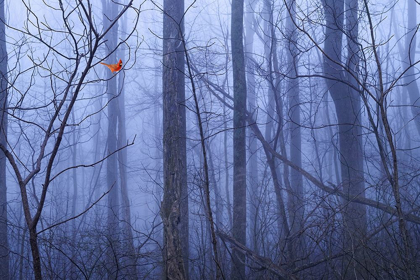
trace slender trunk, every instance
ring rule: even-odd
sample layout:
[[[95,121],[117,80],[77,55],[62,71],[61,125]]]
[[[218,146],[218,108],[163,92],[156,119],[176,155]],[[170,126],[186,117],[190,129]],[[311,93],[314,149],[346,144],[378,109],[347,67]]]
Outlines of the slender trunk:
[[[222,229],[224,225],[223,214],[223,204],[221,203],[223,198],[220,187],[216,179],[215,168],[214,164],[213,155],[210,148],[210,143],[207,142],[208,158],[209,163],[210,183],[213,187],[214,193],[215,209],[215,221],[216,229],[218,230]],[[216,269],[220,269],[220,271],[225,271],[225,267],[226,249],[218,239],[217,248],[219,255],[218,260],[219,264],[215,264],[221,267],[216,267]]]
[[[20,255],[19,260],[19,266],[18,279],[21,280],[23,279],[23,270],[24,262],[25,254],[24,256],[25,250],[25,237],[27,230],[27,226],[26,228],[24,224],[22,224],[22,230],[19,231],[22,232],[19,242],[20,249],[19,251]],[[20,213],[21,215],[24,213]],[[19,224],[21,224],[20,222]]]
[[[227,107],[225,103],[226,99],[225,95],[223,95],[223,121],[224,125],[223,142],[224,161],[225,173],[225,187],[226,199],[228,219],[229,223],[227,228],[231,229],[233,225],[232,208],[231,198],[230,193],[229,166],[230,166],[229,162],[228,151],[228,123],[226,107]],[[225,59],[225,68],[228,69],[229,65],[230,56],[227,50]],[[226,75],[226,78],[224,79],[223,86],[229,85],[229,75]],[[225,44],[227,49],[229,48],[229,39],[228,41],[229,34],[225,38]],[[227,91],[229,92],[229,87],[227,87]]]
[[[128,260],[126,264],[127,268],[128,275],[124,275],[128,279],[137,279],[136,264],[136,258],[133,240],[132,226],[131,219],[131,209],[128,190],[126,165],[127,166],[127,149],[122,149],[118,154],[118,163],[120,174],[121,198],[122,216],[123,220],[122,231],[125,242],[124,247],[126,257],[127,256]],[[124,96],[124,91],[122,90],[119,97],[118,132],[119,130],[118,139],[118,147],[120,148],[127,144],[125,121]]]
[[[272,89],[274,93],[274,98],[276,109],[278,123],[276,131],[276,136],[274,139],[274,149],[276,149],[278,142],[280,147],[280,151],[283,156],[287,158],[286,142],[286,138],[284,134],[284,119],[285,115],[283,109],[285,108],[279,85],[281,80],[280,71],[277,54],[277,40],[274,27],[275,26],[271,25],[272,50],[270,60],[272,60],[272,71],[270,67],[270,76]],[[286,224],[283,222],[283,227],[285,235],[281,235],[279,239],[287,239],[286,243],[287,249],[286,262],[289,264],[290,268],[295,268],[295,253],[293,244],[290,238],[291,231],[290,226],[291,222]],[[289,212],[293,207],[293,201],[295,200],[289,198],[294,192],[290,180],[290,173],[288,165],[284,164],[283,167],[283,179],[286,189],[289,194],[288,204]],[[287,215],[285,211],[285,217],[279,217],[279,220],[287,218]],[[292,218],[295,213],[289,213],[289,218]],[[273,17],[271,9],[271,18]],[[296,221],[291,219],[292,223]],[[277,159],[273,159],[275,163]],[[287,224],[288,228],[284,228]]]
[[[291,78],[287,80],[287,89],[289,105],[290,127],[290,160],[296,165],[302,167],[301,148],[300,108],[299,84],[298,75],[298,50],[296,46],[297,40],[297,31],[294,23],[296,15],[296,4],[295,0],[289,0],[287,6],[288,12],[287,14],[285,34],[287,42],[287,60],[288,62],[287,75]],[[290,209],[289,209],[291,229],[291,234],[294,235],[298,234],[298,236],[292,240],[295,253],[299,249],[303,254],[304,248],[304,242],[300,236],[299,232],[303,230],[304,211],[303,182],[302,175],[294,169],[290,170],[290,180],[292,191],[288,196]]]
[[[339,171],[338,157],[336,145],[334,143],[332,150],[330,152],[332,160],[331,159],[330,165],[334,166],[335,184],[337,185],[341,182],[340,169]],[[325,116],[327,123],[327,124],[331,124],[330,112],[328,95],[326,95],[324,99],[325,111]],[[328,139],[332,139],[329,141],[333,142],[335,133],[333,132],[333,128],[329,125],[327,129],[328,135]]]
[[[220,187],[216,179],[215,169],[213,157],[210,146],[210,143],[206,142],[206,145],[208,153],[209,176],[210,180],[210,185],[212,185],[213,186],[214,194],[215,205],[216,211],[215,210],[216,216],[215,223],[217,228],[222,228],[223,224],[223,208],[221,203],[222,199],[221,190],[220,192]]]
[[[250,224],[249,232],[250,248],[257,253],[259,252],[259,248],[257,240],[259,227],[258,210],[259,203],[258,198],[258,187],[259,182],[258,175],[257,140],[251,129],[248,129],[249,157],[249,166],[248,171],[249,177],[248,181],[250,185],[248,186],[249,192],[249,226]],[[245,28],[245,47],[246,67],[248,107],[248,111],[253,113],[256,109],[256,101],[255,78],[254,62],[252,61],[253,55],[254,33],[253,24],[255,12],[254,14],[255,7],[258,1],[256,0],[247,0],[246,3]]]
[[[117,277],[119,266],[119,259],[115,257],[119,252],[119,199],[117,155],[114,154],[106,159],[106,169],[107,187],[112,189],[108,195],[107,228],[109,247],[107,254],[107,264],[109,271],[108,277],[112,278]],[[117,80],[115,76],[111,71],[107,71],[107,77],[106,90],[109,102],[107,108],[108,115],[107,152],[108,155],[115,152],[117,148],[117,124],[118,104],[116,99],[118,94],[117,91]],[[115,24],[106,36],[106,44],[107,52],[111,54],[108,59],[108,63],[115,63],[117,60],[115,49],[117,45],[118,37],[118,24]],[[112,1],[103,0],[103,22],[105,27],[108,27],[111,20],[115,18],[118,9]]]
[[[226,111],[226,107],[224,104],[223,107],[224,124],[223,143],[224,160],[225,174],[225,185],[226,201],[226,205],[228,217],[228,228],[231,228],[233,225],[232,208],[230,192],[229,168],[228,151],[228,131],[227,126]]]
[[[77,278],[76,271],[76,267],[73,262],[76,262],[76,237],[77,233],[76,224],[76,219],[73,219],[71,225],[71,244],[73,245],[71,251],[71,268],[70,275],[72,279]],[[78,194],[77,181],[77,173],[75,167],[72,171],[73,194],[72,200],[71,217],[75,217],[76,213],[77,199]],[[77,151],[76,134],[73,130],[72,137],[73,146],[72,149],[72,166],[76,166]],[[72,115],[73,123],[75,123],[74,111],[72,111]]]
[[[269,0],[263,0],[263,4],[262,17],[264,21],[264,60],[265,60],[268,73],[267,82],[268,82],[266,110],[267,114],[266,113],[265,138],[272,146],[273,138],[273,131],[275,116],[275,97],[276,85],[272,73],[272,67],[273,69],[272,60],[273,45],[272,30],[272,2]],[[279,235],[281,236],[282,228],[282,220],[280,216],[277,220],[277,230]],[[276,199],[277,205],[277,209],[280,209],[279,200],[280,202],[278,195],[282,192],[278,192],[275,188]],[[273,160],[277,171],[278,165],[275,158]],[[280,177],[280,173],[276,171],[276,177]],[[283,243],[280,236],[279,240],[279,244]],[[277,211],[278,215],[282,211]],[[269,160],[267,157],[267,162]],[[278,181],[280,182],[280,178]],[[281,191],[280,189],[277,190]]]
[[[231,24],[231,43],[233,72],[234,105],[233,128],[234,126],[233,139],[233,169],[233,225],[232,230],[233,238],[243,245],[246,245],[246,215],[247,217],[246,204],[246,133],[245,127],[246,125],[246,103],[247,91],[245,75],[245,65],[243,39],[243,28],[244,0],[233,0],[231,5],[232,9]],[[245,255],[235,250],[232,252],[232,264],[231,279],[245,279]]]
[[[276,149],[277,144],[279,141],[280,150],[281,154],[287,159],[287,153],[284,133],[283,130],[284,125],[283,120],[283,103],[282,98],[278,92],[276,92],[275,97],[276,105],[276,109],[278,117],[278,121],[277,132],[278,137],[275,140],[273,149]],[[290,228],[290,224],[295,221],[290,218],[291,222],[287,223],[282,222],[282,227],[284,231],[284,235],[280,235],[281,243],[286,239],[287,252],[286,256],[286,262],[291,268],[295,268],[294,260],[295,262],[295,252],[292,240],[290,240],[291,229]],[[293,194],[293,189],[289,178],[290,178],[289,166],[283,163],[283,179],[285,187],[289,194],[288,204],[289,212],[293,207],[293,201],[294,200],[290,199],[291,193]],[[279,216],[279,220],[287,219],[287,215],[286,211],[281,211],[280,214],[285,216]],[[279,189],[276,193],[278,204],[279,202],[279,195],[281,195],[281,190]],[[294,213],[289,213],[289,217],[293,217]],[[276,159],[273,156],[273,166]],[[278,207],[282,207],[280,204]]]
[[[268,94],[267,107],[266,109],[267,113],[265,131],[265,139],[270,143],[273,139],[272,133],[273,131],[273,123],[275,118],[274,113],[275,105],[275,92],[278,85],[274,84],[274,80],[272,76],[273,61],[272,58],[273,46],[272,29],[273,31],[272,22],[273,18],[271,4],[272,6],[271,0],[263,0],[263,8],[262,17],[264,21],[264,55],[266,63],[267,71],[269,72],[268,79]]]
[[[29,230],[29,238],[31,250],[33,261],[33,265],[35,280],[40,280],[42,279],[41,266],[40,254],[39,250],[37,237],[36,226],[34,227],[30,227]]]
[[[159,90],[159,77],[161,77],[161,69],[159,61],[155,60],[154,92],[155,101],[154,106],[153,122],[154,132],[154,136],[156,143],[158,143],[158,139],[162,139],[161,115],[162,111],[161,98],[160,100],[161,93]],[[155,182],[161,182],[162,180],[161,167],[162,169],[162,156],[161,147],[156,146],[154,149],[155,164],[154,168],[156,172],[155,177]],[[155,248],[155,252],[160,252],[163,245],[163,232],[159,228],[153,232],[153,238],[157,240]],[[162,189],[160,185],[156,184],[156,187],[154,191],[154,195],[158,200],[154,207],[155,210],[154,213],[159,213],[161,198],[162,200]],[[154,269],[153,273],[154,279],[159,279],[163,277],[162,273],[163,269],[161,264]],[[157,215],[156,220],[156,224],[160,224],[162,220],[161,219],[160,215]]]
[[[287,238],[280,238],[280,248],[286,247],[288,258],[286,259],[286,263],[292,263],[294,258],[292,243],[286,240],[290,235],[290,228],[289,223],[287,217],[286,208],[281,190],[281,184],[277,172],[277,168],[275,164],[275,158],[265,147],[264,149],[272,176],[275,194],[276,196],[278,213],[277,213],[279,221],[284,232],[284,236]]]
[[[123,247],[125,251],[123,255],[127,256],[127,260],[124,266],[127,272],[123,275],[127,279],[137,279],[136,262],[136,256],[134,246],[131,218],[131,209],[128,190],[127,173],[127,149],[123,149],[118,152],[118,164],[120,177],[122,217],[124,221],[122,225],[122,230],[123,238],[125,241]],[[118,77],[119,95],[117,100],[118,102],[118,148],[124,147],[124,145],[127,145],[126,126],[125,101],[125,93],[124,82],[125,76],[122,72]],[[121,33],[126,35],[126,14],[122,18],[122,24]],[[124,59],[125,57],[125,45],[122,45],[118,52],[119,58]]]
[[[9,250],[7,228],[7,223],[8,219],[7,214],[7,197],[6,174],[6,158],[3,152],[0,150],[0,279],[9,279]],[[0,0],[0,55],[2,62],[0,65],[0,143],[3,147],[7,145],[7,106],[8,102],[7,85],[7,72],[8,58],[6,46],[5,31],[5,17],[4,8],[5,0]]]

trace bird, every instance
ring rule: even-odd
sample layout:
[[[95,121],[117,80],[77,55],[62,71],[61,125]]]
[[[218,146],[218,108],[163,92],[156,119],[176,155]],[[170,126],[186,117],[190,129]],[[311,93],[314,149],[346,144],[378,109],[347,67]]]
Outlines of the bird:
[[[107,66],[111,71],[112,73],[117,72],[120,70],[121,70],[123,64],[121,58],[117,64],[108,64],[100,62],[100,64]]]

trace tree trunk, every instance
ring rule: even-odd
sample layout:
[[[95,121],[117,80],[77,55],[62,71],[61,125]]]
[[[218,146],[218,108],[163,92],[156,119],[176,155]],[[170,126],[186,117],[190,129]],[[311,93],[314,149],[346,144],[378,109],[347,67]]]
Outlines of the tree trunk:
[[[229,169],[230,163],[229,165],[228,148],[228,133],[226,113],[226,107],[227,106],[223,105],[223,121],[224,125],[223,142],[223,150],[225,178],[225,186],[226,202],[226,206],[228,217],[228,228],[231,228],[233,224],[232,209],[230,190],[229,173]]]
[[[155,101],[153,106],[154,110],[153,116],[154,138],[157,144],[158,143],[158,139],[162,139],[162,122],[161,117],[162,109],[161,92],[159,88],[159,78],[161,78],[161,71],[162,69],[160,61],[156,59],[155,61],[154,88],[154,93],[153,97]],[[162,174],[161,170],[163,165],[162,162],[162,146],[155,146],[154,149],[154,158],[156,159],[154,165],[155,174],[155,178],[154,178],[156,182],[162,182]],[[160,226],[155,231],[154,229],[152,236],[156,243],[154,247],[156,252],[160,252],[156,256],[162,256],[161,251],[163,244],[163,231]],[[154,196],[157,198],[153,213],[159,214],[160,207],[161,207],[160,203],[162,198],[162,189],[160,184],[156,184],[155,188],[153,191]],[[156,279],[164,278],[162,273],[163,269],[162,263],[159,263],[157,267],[153,271],[152,277]],[[155,224],[161,224],[162,221],[160,215],[157,215]]]
[[[33,261],[33,267],[35,276],[35,280],[40,280],[42,279],[41,266],[41,262],[39,249],[37,241],[37,237],[36,226],[29,228],[29,238],[31,250]]]
[[[228,124],[227,107],[225,103],[226,99],[226,95],[223,95],[223,122],[224,126],[223,127],[224,131],[223,136],[223,151],[224,163],[225,179],[225,183],[226,205],[228,217],[228,228],[232,228],[233,222],[232,211],[231,194],[230,196],[229,165],[230,167],[228,152]],[[229,60],[230,54],[227,52],[225,56],[225,68],[228,69],[229,65]],[[229,75],[226,75],[225,79],[224,79],[222,87],[229,86]],[[229,44],[229,32],[224,39],[225,45],[228,46]]]
[[[6,175],[6,158],[3,152],[0,150],[0,279],[9,279],[9,251],[7,229],[7,223],[8,219],[7,214],[7,198]],[[7,71],[8,59],[5,36],[5,27],[4,0],[0,0],[0,55],[2,62],[0,65],[0,144],[6,147],[7,143],[6,139],[7,137],[7,122],[8,118],[7,113],[7,103],[8,105],[7,96]]]
[[[72,261],[70,265],[71,266],[70,271],[70,275],[71,279],[77,278],[76,267],[75,263],[77,263],[76,256],[76,252],[77,246],[76,248],[77,241],[76,243],[77,230],[76,219],[73,219],[71,223],[71,244],[73,245],[71,248],[71,259]],[[77,178],[77,172],[75,167],[72,171],[72,175],[73,191],[71,211],[71,217],[75,217],[78,197]],[[71,135],[72,137],[72,141],[73,145],[71,149],[72,157],[72,161],[71,165],[76,167],[77,152],[77,148],[76,133],[74,130]],[[72,118],[73,123],[75,123],[74,111],[71,112]]]
[[[213,154],[211,148],[210,149],[211,144],[207,141],[208,160],[209,164],[210,183],[213,187],[214,191],[215,219],[215,228],[218,230],[222,229],[226,224],[223,218],[223,197],[221,189],[219,183],[216,178],[216,170],[214,164]],[[227,252],[226,248],[221,241],[218,240],[217,245],[218,257],[216,265],[216,270],[220,268],[219,272],[225,271],[227,267],[226,262],[226,258]],[[219,276],[222,273],[216,274],[219,278]]]
[[[245,131],[246,121],[245,115],[246,109],[246,101],[247,91],[245,75],[245,65],[243,39],[243,28],[244,0],[232,0],[231,33],[232,62],[233,66],[234,113],[233,120],[234,133],[233,131],[233,170],[233,225],[232,230],[233,238],[242,244],[246,245],[246,188],[246,129]],[[232,268],[231,279],[245,279],[245,255],[241,252],[234,250],[232,256]]]
[[[266,52],[266,58],[268,62],[268,69],[269,95],[272,94],[274,103],[277,121],[277,126],[274,131],[275,135],[272,146],[275,151],[279,145],[279,147],[282,155],[287,158],[286,139],[284,131],[284,121],[285,115],[283,111],[285,107],[284,104],[280,89],[280,83],[281,79],[279,62],[277,54],[277,40],[273,18],[274,20],[272,5],[270,1],[266,0],[264,8],[265,8],[267,19],[266,31],[271,44]],[[272,163],[268,161],[276,170],[276,175],[278,183],[277,185],[273,180],[275,191],[279,216],[277,222],[279,229],[279,243],[286,245],[285,261],[293,270],[294,266],[295,254],[290,237],[291,232],[290,227],[290,222],[287,222],[287,215],[286,211],[281,210],[283,202],[282,193],[280,186],[280,175],[279,164],[277,164],[278,159],[274,158],[271,159]],[[283,167],[283,179],[285,187],[289,194],[293,193],[292,187],[290,182],[290,178],[289,166],[284,164]],[[292,207],[291,204],[292,200],[289,198],[288,202],[289,206],[289,211]]]
[[[405,48],[403,56],[403,69],[408,68],[403,80],[410,98],[411,110],[418,134],[420,135],[420,91],[418,86],[416,77],[415,72],[415,67],[412,66],[415,62],[415,55],[417,46],[416,41],[416,36],[418,31],[417,12],[416,7],[418,4],[413,0],[407,0],[407,22],[408,20],[407,28],[408,32],[405,39]]]
[[[359,93],[348,85],[357,86],[355,79],[351,77],[350,73],[357,75],[358,64],[357,53],[358,20],[357,15],[357,1],[350,0],[346,4],[346,29],[348,33],[347,43],[348,59],[346,63],[349,73],[345,73],[343,68],[336,64],[341,62],[344,13],[344,0],[335,1],[331,0],[323,0],[326,20],[325,42],[324,49],[325,54],[324,61],[324,74],[330,78],[326,82],[334,102],[338,121],[341,175],[343,192],[350,197],[358,196],[364,198],[365,196],[363,166],[362,133],[361,127],[360,100]],[[347,200],[343,202],[344,242],[345,249],[349,250],[359,243],[366,234],[367,226],[365,206],[352,203]],[[365,275],[363,253],[352,251],[353,255],[345,259],[345,266],[350,265],[348,272],[343,271],[345,277],[351,279],[355,278],[354,268],[358,277]]]
[[[275,91],[279,89],[277,84],[275,84],[272,74],[273,60],[272,62],[273,42],[273,36],[272,32],[273,28],[272,23],[273,15],[272,8],[272,4],[270,0],[263,0],[263,8],[262,17],[264,21],[264,54],[267,70],[269,74],[267,78],[269,83],[268,87],[267,102],[267,107],[266,109],[267,113],[265,131],[265,139],[270,142],[273,140],[273,135],[272,137],[275,115],[274,117],[275,105]]]
[[[184,0],[164,0],[163,34],[163,146],[164,192],[161,210],[164,232],[164,260],[165,268],[164,279],[188,279],[189,248],[188,243],[188,201],[186,164],[186,115],[185,110],[184,49],[182,41],[184,6]]]
[[[250,227],[249,232],[250,248],[257,253],[259,253],[259,248],[257,239],[259,227],[258,210],[259,205],[258,196],[258,188],[259,180],[258,175],[257,140],[252,130],[248,129],[249,157],[249,166],[248,170],[249,178],[248,180],[250,184],[249,187],[249,223]],[[252,114],[256,109],[255,73],[254,67],[254,63],[252,60],[253,54],[254,34],[255,32],[253,26],[255,7],[258,1],[256,0],[247,0],[246,6],[245,27],[245,41],[247,77],[247,87],[248,109]]]
[[[121,202],[123,223],[122,228],[123,239],[125,240],[123,244],[124,254],[126,257],[125,263],[123,263],[123,267],[125,267],[123,276],[127,279],[138,279],[136,268],[136,257],[133,236],[131,218],[131,209],[129,197],[127,177],[127,150],[125,148],[118,152],[118,161],[121,189]],[[127,145],[126,126],[125,101],[125,90],[124,85],[125,75],[121,73],[118,80],[119,95],[118,98],[118,148],[121,148]],[[122,45],[118,53],[118,59],[125,59],[125,45]],[[122,23],[121,34],[126,34],[126,14],[122,18]]]
[[[117,155],[114,154],[106,159],[107,188],[111,188],[110,192],[108,195],[107,228],[109,247],[107,254],[107,263],[109,270],[109,278],[115,278],[118,274],[118,260],[115,256],[118,252],[119,232],[119,193],[117,171],[118,173],[117,159]],[[118,115],[117,88],[117,80],[115,76],[111,71],[107,71],[107,79],[106,90],[109,102],[107,107],[108,117],[107,152],[108,155],[115,152],[117,148],[117,119]],[[118,24],[115,24],[106,36],[106,48],[108,53],[111,53],[108,59],[107,63],[116,63],[117,59],[115,49],[117,45],[118,37]],[[118,9],[112,1],[103,0],[103,23],[106,28],[109,26],[110,21],[114,20]]]
[[[301,149],[300,107],[299,85],[298,74],[298,50],[296,46],[297,40],[297,31],[294,23],[296,15],[296,4],[295,0],[289,0],[287,6],[288,11],[286,21],[286,27],[285,34],[287,42],[287,74],[289,78],[287,81],[287,91],[289,104],[290,130],[290,160],[296,165],[302,167]],[[304,215],[303,179],[301,174],[296,169],[291,169],[290,174],[290,180],[292,192],[288,194],[291,231],[292,236],[298,234],[296,238],[292,240],[294,251],[297,255],[299,249],[303,254],[303,248],[304,242],[298,233],[303,229]]]

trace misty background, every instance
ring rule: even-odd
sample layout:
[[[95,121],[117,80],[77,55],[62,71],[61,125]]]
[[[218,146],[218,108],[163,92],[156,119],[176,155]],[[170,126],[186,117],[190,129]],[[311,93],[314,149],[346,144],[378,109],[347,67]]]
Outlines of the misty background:
[[[0,0],[0,279],[420,279],[420,111],[418,18],[419,2],[415,0],[360,1],[354,0],[205,0],[197,1],[175,0],[76,0],[70,1]],[[123,62],[122,70],[114,73],[99,63],[116,64],[120,58]]]

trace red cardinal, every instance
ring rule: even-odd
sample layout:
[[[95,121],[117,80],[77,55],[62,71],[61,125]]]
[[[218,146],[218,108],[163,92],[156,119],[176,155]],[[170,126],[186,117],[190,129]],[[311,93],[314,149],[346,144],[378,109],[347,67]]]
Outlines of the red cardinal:
[[[110,64],[102,63],[103,62],[99,63],[106,66],[111,70],[112,73],[117,72],[120,70],[121,70],[122,66],[122,61],[121,58],[117,64]]]

